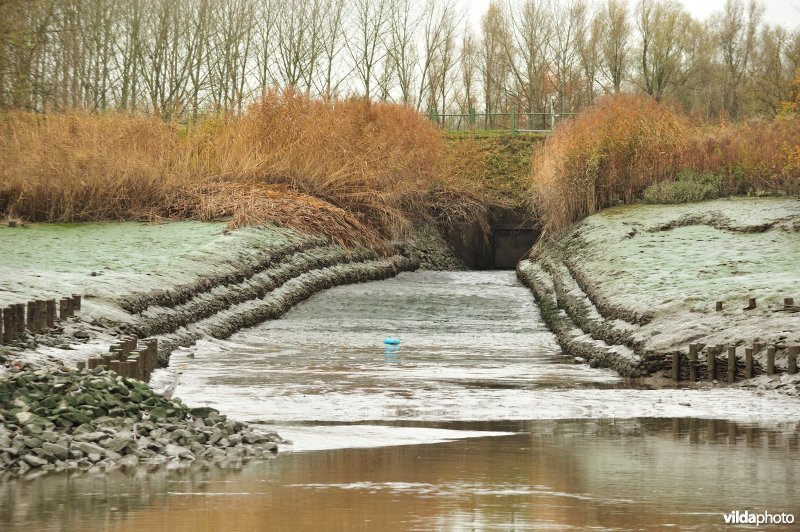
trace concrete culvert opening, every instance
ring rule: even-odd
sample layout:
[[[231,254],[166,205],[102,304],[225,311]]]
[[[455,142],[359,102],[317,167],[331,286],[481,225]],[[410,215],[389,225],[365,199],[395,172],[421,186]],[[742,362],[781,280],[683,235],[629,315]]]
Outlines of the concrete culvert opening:
[[[461,259],[468,268],[478,270],[500,270],[515,269],[517,264],[531,248],[541,234],[535,218],[528,210],[497,205],[490,205],[487,215],[488,235],[479,220],[463,221],[441,229],[443,236],[457,257]]]

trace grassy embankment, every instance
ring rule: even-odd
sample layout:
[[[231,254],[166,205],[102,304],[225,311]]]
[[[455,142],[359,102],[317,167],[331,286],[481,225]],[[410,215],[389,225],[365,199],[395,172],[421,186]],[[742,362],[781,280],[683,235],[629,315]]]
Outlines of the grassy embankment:
[[[515,208],[530,209],[531,205],[529,194],[529,178],[531,170],[531,162],[534,149],[544,141],[545,137],[540,135],[520,135],[512,136],[505,133],[501,135],[486,136],[461,134],[446,136],[445,153],[449,171],[461,181],[478,190],[493,202]]]
[[[145,220],[172,219],[216,220],[230,219],[231,227],[269,222],[328,237],[337,243],[385,249],[387,240],[408,231],[413,220],[426,219],[432,222],[482,214],[483,204],[476,185],[453,172],[441,133],[408,107],[351,100],[328,103],[299,95],[272,93],[239,117],[211,116],[189,124],[165,123],[153,117],[111,113],[101,115],[80,113],[41,115],[13,112],[0,116],[0,214],[32,221]]]
[[[730,195],[800,194],[800,115],[790,114],[771,121],[755,120],[734,124],[712,125],[697,123],[672,107],[645,98],[623,95],[601,101],[596,107],[561,125],[534,153],[530,177],[532,199],[548,233],[560,232],[572,223],[609,206],[645,201],[651,203],[670,203],[701,200]]]

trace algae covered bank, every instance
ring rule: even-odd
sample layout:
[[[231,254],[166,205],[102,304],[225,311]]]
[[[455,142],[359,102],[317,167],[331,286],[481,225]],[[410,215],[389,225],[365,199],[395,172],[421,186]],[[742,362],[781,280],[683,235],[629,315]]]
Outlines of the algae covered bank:
[[[81,306],[41,329],[32,320],[22,321],[22,332],[4,337],[0,374],[2,413],[0,432],[0,459],[4,469],[16,472],[74,469],[108,470],[140,463],[158,464],[166,461],[235,464],[276,449],[282,438],[228,419],[213,408],[186,405],[172,396],[176,382],[163,382],[157,374],[122,372],[128,354],[140,357],[137,339],[147,341],[140,353],[153,367],[167,365],[171,351],[205,336],[224,338],[238,330],[278,316],[316,292],[340,284],[382,279],[417,266],[417,259],[397,254],[380,257],[366,248],[349,250],[286,228],[264,227],[228,231],[219,223],[180,222],[155,225],[127,223],[48,224],[0,228],[1,306],[9,309],[23,304],[35,310],[36,302],[61,298],[62,294],[75,294]],[[136,378],[150,380],[150,388]]]
[[[800,299],[800,200],[793,198],[732,198],[688,205],[638,205],[608,209],[575,225],[564,236],[541,243],[518,267],[519,278],[532,288],[547,320],[565,350],[598,366],[612,367],[625,376],[669,375],[673,358],[678,357],[678,380],[689,381],[694,368],[697,379],[727,382],[729,359],[734,365],[733,381],[744,379],[747,361],[752,357],[753,375],[772,374],[769,379],[762,376],[743,385],[761,384],[797,394],[798,379],[791,360],[800,341],[800,314],[792,302]],[[690,369],[690,344],[697,365]]]

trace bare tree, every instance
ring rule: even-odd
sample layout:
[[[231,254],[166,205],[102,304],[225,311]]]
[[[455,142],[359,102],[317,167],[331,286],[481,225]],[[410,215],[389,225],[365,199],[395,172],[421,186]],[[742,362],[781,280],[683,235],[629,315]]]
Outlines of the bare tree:
[[[643,90],[660,101],[669,88],[686,81],[686,77],[680,74],[686,72],[690,64],[690,59],[686,56],[689,51],[692,20],[681,4],[674,0],[640,0],[636,8],[636,25],[640,38],[639,83]]]
[[[321,66],[323,73],[323,80],[320,92],[326,100],[330,100],[336,95],[340,81],[334,78],[339,61],[339,56],[345,45],[345,36],[343,24],[344,20],[345,0],[329,0],[323,19],[323,43],[322,58],[323,62]]]
[[[743,0],[727,0],[722,12],[715,17],[714,22],[717,28],[717,36],[725,72],[725,88],[723,106],[732,118],[737,118],[739,114],[740,102],[740,89],[757,44],[757,32],[764,10],[763,6],[752,0],[745,6]]]
[[[427,18],[424,57],[424,70],[423,79],[427,86],[428,109],[441,113],[446,112],[446,97],[450,88],[451,72],[457,61],[456,31],[458,23],[454,3],[447,1],[438,3],[435,9],[430,10],[431,16]]]
[[[754,111],[771,115],[781,112],[784,102],[792,100],[792,83],[800,66],[800,40],[798,33],[792,34],[780,26],[768,27],[762,29],[758,47],[755,54],[750,77],[754,99],[753,103]]]
[[[482,38],[480,70],[483,84],[484,108],[486,113],[494,113],[500,111],[506,86],[507,66],[505,59],[505,51],[508,38],[505,31],[506,23],[499,2],[492,0],[481,22]]]
[[[551,41],[552,53],[552,77],[557,98],[555,103],[559,109],[573,109],[580,105],[581,93],[579,87],[582,83],[580,37],[587,32],[587,7],[584,0],[569,0],[561,4],[555,15],[555,24]]]
[[[629,20],[627,5],[624,0],[607,0],[604,9],[597,14],[602,22],[603,32],[599,43],[601,47],[603,60],[603,69],[607,79],[614,93],[619,93],[628,67],[631,26]]]
[[[581,69],[583,78],[582,89],[583,95],[579,106],[591,105],[595,99],[598,87],[600,86],[599,77],[602,64],[602,54],[600,44],[604,31],[602,18],[593,15],[582,33],[577,36],[577,41],[576,45],[579,52]]]
[[[419,57],[417,52],[418,32],[423,16],[423,11],[417,8],[418,4],[412,0],[391,0],[389,11],[389,19],[390,37],[387,52],[391,60],[398,84],[400,95],[400,101],[404,104],[408,105],[412,103],[414,96],[414,86],[416,78],[416,67]]]
[[[550,62],[548,56],[550,41],[554,38],[553,31],[554,19],[550,4],[531,0],[527,0],[521,3],[508,2],[505,8],[507,13],[504,18],[510,22],[510,34],[508,39],[501,40],[506,61],[514,81],[516,98],[518,104],[528,113],[541,110],[546,98]]]
[[[376,76],[376,68],[383,60],[386,50],[382,36],[388,20],[386,15],[389,7],[388,0],[353,0],[352,6],[353,12],[353,19],[351,23],[353,30],[353,37],[348,40],[348,46],[359,80],[362,84],[365,97],[370,98],[373,81]]]
[[[471,27],[467,26],[464,30],[462,40],[460,58],[461,68],[460,68],[463,93],[463,99],[460,105],[464,111],[468,111],[476,106],[477,102],[475,93],[477,80],[476,79],[479,60],[479,45]]]

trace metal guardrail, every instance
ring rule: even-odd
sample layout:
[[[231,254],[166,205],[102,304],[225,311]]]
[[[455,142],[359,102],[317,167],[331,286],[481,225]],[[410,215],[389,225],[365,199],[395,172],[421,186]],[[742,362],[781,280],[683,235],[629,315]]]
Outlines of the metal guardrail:
[[[518,112],[513,109],[506,113],[476,113],[474,109],[470,109],[469,113],[455,114],[438,114],[433,110],[428,116],[430,120],[438,125],[441,129],[452,132],[473,132],[477,131],[506,132],[512,135],[520,133],[551,133],[559,119],[575,115],[577,113],[558,113],[553,110],[548,113],[536,113]]]

